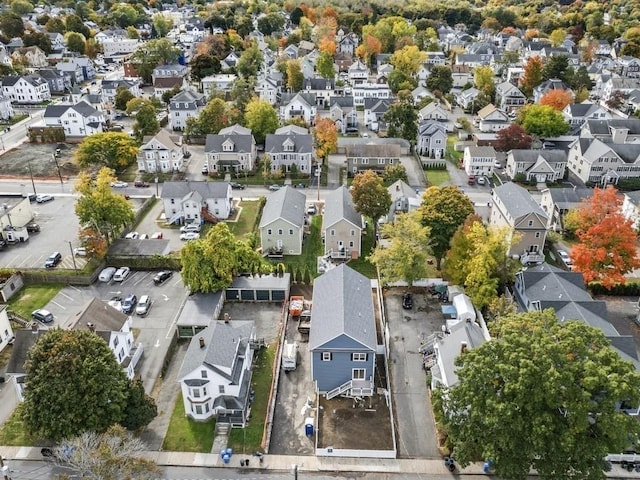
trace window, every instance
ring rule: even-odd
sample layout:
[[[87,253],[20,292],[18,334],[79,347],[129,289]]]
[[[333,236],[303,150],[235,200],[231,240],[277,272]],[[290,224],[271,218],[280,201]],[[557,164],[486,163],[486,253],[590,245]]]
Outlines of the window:
[[[196,414],[202,414],[202,407],[201,405],[197,405],[195,406]]]
[[[330,236],[335,236],[336,234],[336,233],[335,229],[331,229],[330,232]]]
[[[294,231],[293,229],[289,229],[289,235],[294,235]]]
[[[194,398],[199,398],[200,396],[200,389],[196,388],[193,388],[192,390],[192,394]]]
[[[321,360],[324,361],[330,361],[332,360],[332,356],[331,352],[322,352],[322,355]]]
[[[119,343],[119,340],[117,336],[115,337],[114,338],[114,347],[117,347]]]
[[[272,235],[272,229],[268,229],[267,231],[267,235]]]
[[[283,229],[278,229],[278,235],[282,235],[283,233]]]
[[[201,370],[201,378],[205,379],[208,378],[207,375],[207,371],[205,370]]]
[[[529,220],[528,222],[528,226],[531,227],[533,226],[533,220]]]
[[[224,394],[225,393],[225,389],[224,385],[219,385],[219,392],[220,394]]]
[[[356,230],[352,229],[350,231],[350,236],[355,236],[355,231]]]
[[[535,234],[535,238],[540,238],[541,233],[540,232],[536,232]]]
[[[351,357],[353,362],[362,362],[367,361],[367,354],[365,353],[352,353]]]

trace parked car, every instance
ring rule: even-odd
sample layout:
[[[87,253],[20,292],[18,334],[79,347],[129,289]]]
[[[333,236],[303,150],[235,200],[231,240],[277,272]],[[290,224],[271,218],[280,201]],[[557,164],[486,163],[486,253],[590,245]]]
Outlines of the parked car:
[[[572,261],[568,253],[564,250],[559,249],[557,252],[560,258],[565,265],[571,269],[572,265]]]
[[[74,255],[77,256],[83,257],[87,256],[87,251],[86,247],[76,247],[78,248],[74,248]]]
[[[34,222],[30,222],[25,226],[28,233],[33,233],[40,232],[40,225]]]
[[[307,208],[307,214],[310,215],[314,215],[318,212],[317,211],[315,204],[309,204]]]
[[[408,310],[413,308],[413,301],[412,294],[408,293],[404,293],[403,296],[402,301],[402,305],[403,309],[407,309]]]
[[[153,233],[152,233],[150,238],[153,239],[163,239],[163,233],[161,232],[155,232]]]
[[[208,167],[204,166],[201,171],[202,175],[208,175],[209,171],[208,172]]]
[[[148,314],[152,304],[152,302],[149,295],[143,295],[140,299],[135,310],[137,315],[141,316],[145,316]]]
[[[546,141],[542,143],[542,149],[554,149],[556,148],[556,144],[552,142]]]
[[[129,294],[122,302],[122,312],[126,314],[131,314],[134,310],[137,304],[137,298],[135,294]]]
[[[30,194],[29,193],[28,198],[31,204],[37,201],[37,199],[38,195],[34,194]]]
[[[475,185],[476,180],[475,176],[471,175],[468,178],[468,185]]]
[[[121,181],[115,181],[110,183],[111,187],[116,188],[125,188],[129,186],[127,182]]]
[[[134,231],[135,232],[130,232],[127,234],[126,234],[124,238],[127,239],[138,239],[139,237],[139,233]]]
[[[142,181],[135,181],[134,186],[140,188],[145,188],[150,186],[150,184],[146,182]]]
[[[153,281],[155,285],[160,285],[173,276],[173,271],[160,271],[154,276]]]
[[[244,189],[247,187],[243,184],[238,183],[234,182],[231,182],[230,185],[232,189]]]
[[[188,241],[195,240],[200,238],[200,234],[196,232],[189,232],[185,233],[180,234],[180,240],[183,241]]]
[[[62,260],[62,256],[60,252],[55,252],[49,256],[46,260],[44,264],[45,269],[46,268],[53,268],[57,266],[61,261]]]
[[[195,223],[191,223],[181,227],[180,230],[181,233],[186,233],[193,232],[198,233],[202,230],[201,229],[200,225]]]
[[[478,176],[476,179],[477,184],[480,185],[484,185],[486,184],[486,180],[484,176]]]
[[[103,282],[107,282],[111,281],[117,269],[114,267],[105,267],[101,272],[98,277],[99,281]]]
[[[294,185],[294,188],[298,189],[302,189],[306,188],[306,185],[302,183],[299,183]]]
[[[147,234],[140,234],[139,238],[140,240],[144,240],[149,239],[149,235]]]
[[[40,309],[33,311],[31,315],[32,319],[39,321],[43,323],[49,323],[53,322],[54,318],[53,314],[47,310],[43,309]]]
[[[39,203],[45,203],[54,200],[54,197],[51,195],[47,194],[43,194],[41,195],[37,195],[36,198],[36,202]]]
[[[130,268],[128,267],[122,267],[117,270],[113,276],[113,281],[120,282],[124,281],[128,276],[130,272]]]
[[[268,189],[271,191],[277,191],[281,189],[281,186],[277,184],[273,184],[268,187]]]

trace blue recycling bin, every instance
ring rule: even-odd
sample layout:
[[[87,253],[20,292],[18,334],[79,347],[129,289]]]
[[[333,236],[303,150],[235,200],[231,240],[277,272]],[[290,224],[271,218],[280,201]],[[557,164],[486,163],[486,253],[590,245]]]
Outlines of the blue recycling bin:
[[[305,427],[305,435],[308,436],[312,436],[314,433],[314,428],[313,424],[306,424]]]

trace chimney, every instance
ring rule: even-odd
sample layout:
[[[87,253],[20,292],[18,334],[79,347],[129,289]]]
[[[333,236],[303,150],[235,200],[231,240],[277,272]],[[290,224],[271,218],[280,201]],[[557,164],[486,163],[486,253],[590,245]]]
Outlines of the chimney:
[[[38,324],[36,322],[32,322],[31,324],[31,328],[32,334],[37,334],[38,332]]]
[[[87,323],[87,327],[88,327],[90,332],[94,332],[95,334],[95,325],[93,323],[89,322]]]
[[[203,337],[199,337],[199,344],[201,349],[205,347],[205,341]]]
[[[464,354],[466,352],[467,348],[467,343],[466,341],[462,341],[460,345],[460,354]]]
[[[228,313],[224,313],[224,322],[225,324],[229,324],[230,320],[230,315]]]

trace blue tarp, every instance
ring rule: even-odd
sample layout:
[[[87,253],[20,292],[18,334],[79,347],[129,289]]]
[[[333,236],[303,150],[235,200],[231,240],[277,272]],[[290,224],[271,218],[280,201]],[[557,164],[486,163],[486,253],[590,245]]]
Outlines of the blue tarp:
[[[452,305],[442,305],[441,308],[442,313],[445,318],[452,319],[456,319],[457,317],[457,313],[456,308]]]

